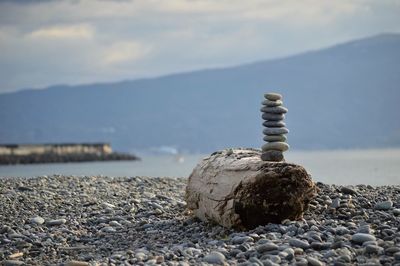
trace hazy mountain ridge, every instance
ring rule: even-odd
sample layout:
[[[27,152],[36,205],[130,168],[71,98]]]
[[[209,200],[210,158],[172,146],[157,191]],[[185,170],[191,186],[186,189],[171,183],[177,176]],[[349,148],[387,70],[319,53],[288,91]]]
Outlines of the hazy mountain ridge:
[[[229,68],[204,70],[155,78],[113,83],[75,86],[57,86],[42,90],[28,90],[0,95],[0,142],[5,143],[15,142],[19,143],[110,141],[117,150],[145,149],[166,145],[193,152],[207,152],[226,147],[244,146],[259,147],[262,142],[261,114],[259,110],[264,92],[277,91],[284,95],[284,104],[289,110],[286,121],[289,129],[288,141],[293,148],[355,148],[400,146],[400,44],[400,34],[386,34],[285,58],[265,61]]]

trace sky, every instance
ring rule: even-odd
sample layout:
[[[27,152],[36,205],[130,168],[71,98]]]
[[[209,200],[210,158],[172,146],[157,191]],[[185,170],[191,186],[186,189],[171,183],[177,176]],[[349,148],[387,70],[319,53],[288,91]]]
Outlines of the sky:
[[[354,39],[385,33],[400,33],[400,0],[284,0],[106,0],[67,0],[63,1],[53,0],[0,0],[0,93],[15,91],[26,88],[41,88],[58,84],[75,84],[129,80],[207,68],[222,67],[286,56],[305,51],[317,49]]]

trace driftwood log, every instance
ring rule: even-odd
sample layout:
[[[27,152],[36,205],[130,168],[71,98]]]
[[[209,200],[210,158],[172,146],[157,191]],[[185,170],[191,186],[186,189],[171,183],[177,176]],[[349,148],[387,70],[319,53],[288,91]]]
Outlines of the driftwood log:
[[[265,162],[260,159],[261,151],[253,149],[229,149],[216,152],[205,158],[195,167],[189,178],[186,193],[187,206],[197,217],[204,221],[213,221],[228,228],[249,229],[272,222],[279,223],[286,219],[294,220],[301,219],[303,213],[307,208],[309,202],[315,197],[317,189],[310,176],[302,166],[284,162]]]

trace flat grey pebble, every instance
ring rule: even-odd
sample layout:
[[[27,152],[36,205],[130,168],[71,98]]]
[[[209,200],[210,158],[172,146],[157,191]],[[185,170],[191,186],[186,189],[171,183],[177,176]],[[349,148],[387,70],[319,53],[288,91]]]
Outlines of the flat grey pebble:
[[[394,203],[390,200],[385,201],[379,202],[375,205],[375,209],[380,210],[388,210],[392,208],[393,204]]]
[[[353,242],[361,244],[367,241],[374,241],[376,240],[375,236],[369,234],[361,233],[357,233],[353,235],[351,239]]]
[[[275,101],[282,100],[282,95],[277,93],[267,93],[263,95],[265,96],[264,97],[269,100],[271,101]]]
[[[223,265],[225,262],[225,256],[221,253],[217,251],[212,251],[204,257],[204,261],[208,263],[213,264]]]
[[[266,128],[263,130],[263,134],[266,135],[280,135],[289,133],[289,130],[286,128],[285,127],[277,128],[271,127],[273,128]]]
[[[365,248],[365,252],[368,254],[379,254],[383,252],[383,248],[375,245],[367,245]]]
[[[287,139],[288,138],[284,135],[265,135],[263,138],[264,141],[273,142],[285,142]]]
[[[264,121],[262,125],[265,127],[286,127],[286,123],[282,121]]]
[[[289,240],[289,244],[294,247],[298,247],[304,249],[306,249],[310,247],[310,244],[308,242],[298,239],[293,238]]]
[[[61,225],[66,223],[66,219],[56,219],[54,220],[50,220],[46,222],[46,225],[50,226],[54,226]]]
[[[317,259],[309,256],[307,257],[308,265],[315,266],[322,266],[325,264],[323,263]]]
[[[272,101],[267,99],[263,101],[262,100],[262,105],[273,107],[275,106],[279,106],[283,104],[284,103],[280,100]]]
[[[287,113],[288,111],[288,109],[282,106],[268,107],[270,106],[265,106],[261,108],[260,111],[265,113],[280,114]]]
[[[38,216],[34,217],[29,221],[33,224],[37,224],[40,225],[44,223],[45,221],[42,217]]]
[[[287,143],[283,142],[268,142],[270,143],[265,143],[262,147],[262,152],[272,150],[283,151],[281,152],[286,151],[289,149],[289,145]]]
[[[248,236],[236,236],[232,239],[232,243],[237,244],[241,244],[245,242],[253,242],[254,240],[254,239]]]
[[[277,114],[263,113],[262,115],[262,119],[269,121],[280,121],[284,119],[285,117],[285,115],[283,114]]]
[[[278,248],[278,246],[276,244],[272,243],[268,243],[260,245],[256,248],[257,252],[262,253],[269,252],[267,251],[277,250]]]

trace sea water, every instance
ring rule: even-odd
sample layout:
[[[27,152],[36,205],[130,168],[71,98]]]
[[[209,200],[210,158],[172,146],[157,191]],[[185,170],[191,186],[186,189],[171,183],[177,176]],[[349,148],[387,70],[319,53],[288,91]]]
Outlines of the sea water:
[[[313,180],[331,184],[353,185],[358,184],[381,185],[400,185],[400,149],[376,149],[372,150],[345,150],[323,151],[289,151],[285,153],[286,161],[298,164],[303,165],[312,176]],[[159,156],[143,156],[141,161],[86,162],[76,163],[60,163],[24,165],[0,166],[0,177],[30,177],[55,174],[70,175],[137,176],[166,177],[188,177],[193,169],[199,161],[207,155],[201,154],[193,155],[171,156],[167,155]]]

